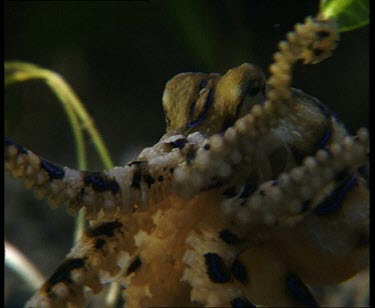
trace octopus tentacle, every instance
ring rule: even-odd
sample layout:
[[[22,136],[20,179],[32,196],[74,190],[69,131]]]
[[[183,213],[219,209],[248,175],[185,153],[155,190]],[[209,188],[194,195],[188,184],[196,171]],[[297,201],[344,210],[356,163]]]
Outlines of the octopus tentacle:
[[[100,215],[112,216],[119,212],[133,212],[139,209],[146,208],[148,204],[162,200],[166,193],[170,192],[167,183],[172,183],[174,167],[181,161],[185,160],[192,148],[196,146],[196,142],[203,142],[201,138],[197,141],[189,136],[185,139],[189,146],[173,148],[171,144],[176,141],[163,140],[154,146],[152,155],[141,154],[138,160],[129,163],[123,167],[117,167],[101,172],[78,171],[67,167],[61,167],[42,158],[5,137],[4,143],[5,167],[14,177],[21,178],[27,187],[32,189],[39,198],[47,197],[52,208],[67,203],[69,212],[75,214],[81,207],[86,207],[88,218],[94,218]]]
[[[303,161],[303,165],[299,167],[293,168],[290,172],[281,174],[278,179],[269,181],[264,183],[245,200],[241,200],[234,198],[232,202],[225,201],[223,205],[224,212],[234,215],[235,220],[244,228],[248,226],[253,226],[253,223],[262,222],[269,227],[280,224],[280,219],[285,219],[316,210],[321,202],[309,202],[330,183],[332,183],[339,173],[345,171],[346,174],[352,174],[356,173],[358,168],[366,163],[368,159],[369,145],[368,135],[365,129],[358,130],[358,140],[354,140],[348,136],[343,139],[341,143],[332,144],[328,149],[322,149],[318,151],[314,157],[308,157]],[[348,182],[345,186],[349,186],[352,182]]]
[[[237,282],[243,283],[247,283],[247,276],[246,271],[236,258],[239,253],[243,250],[243,246],[232,243],[227,243],[208,230],[200,230],[200,233],[194,231],[189,234],[186,241],[189,247],[183,257],[183,261],[187,266],[183,273],[182,280],[188,282],[192,288],[190,295],[191,301],[202,303],[206,306],[232,306],[237,307],[236,303],[246,299],[245,294],[236,286]]]
[[[68,304],[74,307],[81,307],[85,305],[86,301],[85,297],[86,287],[95,293],[100,292],[105,284],[125,275],[130,266],[134,258],[135,251],[131,251],[134,247],[127,235],[122,222],[119,219],[114,221],[102,222],[87,231],[72,249],[64,261],[51,276],[26,304],[25,307],[67,307]]]
[[[193,161],[181,163],[175,173],[176,181],[180,190],[184,190],[187,195],[193,195],[203,187],[210,187],[219,179],[227,178],[231,173],[232,167],[240,162],[244,156],[249,156],[255,151],[252,145],[263,136],[268,133],[289,110],[292,103],[291,96],[290,80],[292,64],[301,59],[308,63],[318,62],[329,56],[331,52],[335,47],[337,38],[337,27],[332,21],[320,21],[307,17],[305,24],[296,26],[295,31],[287,35],[287,42],[280,43],[279,47],[280,51],[274,55],[275,62],[270,69],[271,75],[268,81],[271,88],[267,93],[267,101],[262,105],[255,105],[248,114],[236,121],[233,127],[228,128],[223,135],[217,134],[209,138],[207,143],[210,147],[210,152],[204,146],[197,151]],[[233,152],[239,154],[233,158]]]

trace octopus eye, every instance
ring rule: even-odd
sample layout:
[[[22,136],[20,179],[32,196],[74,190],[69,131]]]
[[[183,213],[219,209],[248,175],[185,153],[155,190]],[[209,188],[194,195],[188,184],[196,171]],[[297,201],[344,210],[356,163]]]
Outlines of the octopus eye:
[[[250,81],[246,90],[245,95],[248,96],[252,97],[258,94],[263,88],[258,80],[252,80],[254,81]]]

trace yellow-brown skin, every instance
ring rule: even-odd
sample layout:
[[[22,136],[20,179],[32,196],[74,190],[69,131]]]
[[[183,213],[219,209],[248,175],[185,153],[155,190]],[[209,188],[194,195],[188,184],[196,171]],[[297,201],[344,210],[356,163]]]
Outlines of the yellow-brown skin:
[[[366,164],[366,138],[362,136],[357,144],[352,145],[343,126],[314,99],[297,90],[291,90],[289,84],[291,63],[302,58],[312,63],[327,56],[315,56],[314,45],[330,51],[335,27],[307,19],[305,26],[298,28],[300,42],[293,37],[289,45],[282,45],[267,90],[264,75],[257,67],[246,63],[230,70],[222,76],[217,74],[185,73],[177,75],[167,83],[163,98],[167,122],[166,134],[157,145],[140,155],[138,161],[89,177],[85,173],[65,168],[63,178],[54,178],[62,169],[54,165],[42,166],[46,161],[9,141],[5,141],[6,167],[14,175],[22,178],[36,191],[62,203],[67,199],[72,210],[85,206],[94,224],[73,248],[67,259],[29,302],[30,306],[65,307],[76,307],[84,305],[84,287],[87,286],[98,293],[106,281],[117,280],[125,287],[126,307],[171,306],[235,306],[232,301],[246,298],[256,304],[278,306],[312,305],[316,302],[301,282],[295,291],[286,283],[291,274],[304,282],[320,285],[341,282],[367,266],[368,258],[368,218],[369,206],[368,189],[365,182],[357,172],[358,164]],[[245,158],[231,164],[226,176],[216,175],[220,181],[198,186],[199,191],[184,199],[173,187],[176,171],[191,172],[194,180],[227,164],[224,152],[238,151]],[[323,139],[323,147],[336,146],[330,148],[332,157],[326,169],[317,169],[311,163],[308,175],[316,178],[317,182],[304,186],[309,179],[299,178],[295,166],[307,167],[293,155],[293,151],[304,157],[314,154]],[[341,192],[340,206],[323,214],[315,210],[349,175],[356,178],[356,184]],[[203,167],[203,174],[195,173],[199,168],[194,164],[201,152],[210,152],[203,145],[214,141],[214,133],[221,143]],[[224,211],[223,203],[229,201],[232,207],[238,206],[238,198],[244,201],[236,210],[252,209],[252,223],[241,223],[241,219]],[[278,179],[281,172],[290,172],[292,187],[284,184],[280,199],[267,199],[273,192],[271,180]],[[273,225],[252,206],[259,199],[266,214],[276,215]],[[201,145],[195,140],[180,144],[182,139],[195,132],[200,132],[204,141]],[[259,188],[246,197],[240,195],[249,181]],[[216,255],[223,264],[214,266],[205,259],[208,253]],[[236,236],[238,241],[225,241],[220,234],[227,229]],[[243,263],[240,275],[234,273],[232,267],[236,260]],[[223,194],[232,185],[236,190],[232,200]],[[312,163],[325,166],[320,154],[315,154]],[[309,198],[300,197],[301,192],[310,190],[314,194]],[[313,172],[317,170],[330,171],[327,177]],[[183,181],[189,190],[189,176],[182,177]],[[217,276],[225,276],[228,268],[231,274],[222,281]],[[309,201],[309,209],[302,209],[303,201]],[[141,263],[130,271],[138,257]],[[299,207],[291,208],[289,202],[296,202]],[[337,164],[346,169],[328,168]],[[120,185],[116,190],[107,183]],[[247,152],[246,145],[256,150]],[[322,31],[327,34],[321,43]],[[271,184],[263,190],[262,184]],[[248,279],[241,278],[245,271]],[[228,134],[227,125],[233,130]]]
[[[197,131],[201,132],[209,136],[215,133],[221,132],[225,130],[224,124],[229,121],[233,124],[235,120],[245,115],[255,105],[264,102],[265,98],[265,77],[263,72],[256,66],[248,63],[245,63],[229,70],[224,75],[214,74],[192,73],[182,73],[175,76],[166,84],[165,90],[163,96],[163,105],[167,122],[166,132],[182,132],[188,134]],[[213,102],[204,121],[192,128],[187,128],[192,102],[195,106],[193,119],[197,119],[203,111],[211,89],[212,90]],[[200,89],[200,83],[205,80],[208,84],[202,89]]]

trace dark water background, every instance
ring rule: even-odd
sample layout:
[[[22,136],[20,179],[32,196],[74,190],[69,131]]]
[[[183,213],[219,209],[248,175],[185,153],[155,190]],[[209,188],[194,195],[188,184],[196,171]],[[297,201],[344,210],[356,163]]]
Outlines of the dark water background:
[[[58,72],[65,78],[85,104],[107,144],[114,161],[121,164],[134,157],[140,149],[157,141],[163,135],[165,124],[161,104],[164,85],[173,75],[186,71],[223,72],[246,61],[256,64],[266,71],[278,43],[296,22],[303,22],[304,18],[317,12],[318,1],[147,1],[117,2],[78,1],[74,2],[56,1],[14,1],[5,3],[4,46],[5,60],[28,61]],[[340,43],[332,58],[318,65],[308,66],[296,65],[293,85],[320,99],[336,112],[352,132],[362,126],[368,126],[369,110],[369,28],[365,28],[342,34]],[[61,210],[50,210],[44,201],[38,201],[16,181],[5,175],[5,238],[19,248],[48,276],[63,259],[70,249],[74,225],[73,218]],[[48,159],[64,165],[75,166],[74,143],[65,114],[55,98],[42,82],[30,82],[7,89],[5,95],[5,134]],[[21,307],[30,294],[22,280],[6,269],[5,274],[5,307]],[[93,170],[102,168],[93,148],[89,146],[89,168]]]

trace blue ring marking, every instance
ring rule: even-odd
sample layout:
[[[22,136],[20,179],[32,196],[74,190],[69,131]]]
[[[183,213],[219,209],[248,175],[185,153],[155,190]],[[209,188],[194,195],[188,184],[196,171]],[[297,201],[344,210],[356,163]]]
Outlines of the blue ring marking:
[[[214,253],[205,253],[204,256],[207,269],[207,272],[212,282],[217,283],[225,283],[229,281],[231,277],[230,273],[226,267],[223,260],[218,254]]]
[[[188,128],[192,128],[196,126],[206,118],[208,114],[208,112],[213,103],[213,89],[210,89],[208,95],[208,96],[203,109],[201,113],[199,115],[197,119],[193,121],[194,112],[196,104],[196,102],[193,102],[190,107],[189,114]]]
[[[50,162],[42,159],[40,165],[43,170],[47,172],[51,179],[63,179],[65,175],[65,170],[61,167],[54,164]]]
[[[244,308],[251,307],[249,308],[256,307],[256,306],[250,302],[247,298],[243,297],[239,297],[234,299],[230,302],[232,308]]]
[[[311,307],[317,307],[318,305],[316,301],[309,290],[303,283],[300,278],[299,279],[296,275],[290,274],[287,278],[287,288],[288,290],[295,299],[300,303],[306,306]]]
[[[237,259],[233,262],[231,269],[231,272],[234,277],[239,281],[244,284],[246,284],[248,281],[248,276],[246,267]]]
[[[351,177],[338,186],[316,207],[314,212],[319,215],[330,213],[337,209],[348,190],[357,182],[357,180],[355,176],[351,176]]]
[[[199,85],[199,90],[201,90],[206,87],[207,83],[207,80],[202,80]]]
[[[99,173],[92,173],[94,174],[89,174],[83,178],[86,185],[91,185],[94,191],[99,192],[110,191],[115,194],[119,191],[119,186],[117,182],[113,179],[110,179],[103,175]]]
[[[4,136],[4,140],[5,146],[15,146],[19,153],[23,154],[27,154],[27,151],[23,146],[19,145],[10,139]]]
[[[256,189],[255,188],[251,183],[249,179],[248,181],[246,181],[242,191],[241,192],[240,196],[237,198],[246,198],[250,196]]]
[[[323,138],[319,142],[317,146],[318,149],[320,149],[324,147],[325,147],[326,144],[331,136],[332,132],[330,127],[326,127],[324,133]]]

